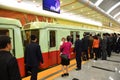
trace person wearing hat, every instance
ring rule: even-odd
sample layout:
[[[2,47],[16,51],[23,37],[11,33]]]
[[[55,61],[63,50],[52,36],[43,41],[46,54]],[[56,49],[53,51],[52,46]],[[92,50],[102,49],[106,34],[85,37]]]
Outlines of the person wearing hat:
[[[43,59],[40,47],[40,45],[36,43],[37,41],[37,37],[35,35],[31,35],[31,43],[26,46],[25,51],[25,58],[26,70],[28,70],[29,69],[31,73],[31,79],[29,80],[37,80],[37,76],[38,68],[40,63],[43,63]]]

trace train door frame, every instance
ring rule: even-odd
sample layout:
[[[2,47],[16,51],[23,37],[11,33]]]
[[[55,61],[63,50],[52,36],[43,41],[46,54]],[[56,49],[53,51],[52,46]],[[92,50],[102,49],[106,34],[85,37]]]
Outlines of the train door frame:
[[[57,64],[57,52],[58,54],[57,49],[57,30],[53,29],[49,29],[48,28],[47,33],[48,47],[48,56],[49,62],[49,66],[53,66]],[[50,48],[50,31],[54,31],[55,33],[55,46],[51,46]],[[55,56],[55,57],[52,56],[56,55]]]
[[[10,28],[5,28],[5,26],[16,26],[14,25],[1,24],[3,25],[0,24],[0,26],[1,26],[3,27],[0,27],[1,28],[0,29],[7,30],[8,30],[8,33],[4,35],[6,35],[10,37],[11,38],[12,50],[10,51],[13,56],[17,56],[15,54],[15,46],[14,33],[14,29]]]

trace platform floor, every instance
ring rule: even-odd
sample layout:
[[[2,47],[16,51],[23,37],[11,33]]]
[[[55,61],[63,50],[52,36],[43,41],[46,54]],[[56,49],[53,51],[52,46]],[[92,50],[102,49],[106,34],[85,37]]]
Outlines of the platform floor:
[[[62,72],[61,69],[61,65],[56,66],[51,68],[38,73],[38,80],[71,80],[75,79],[82,80],[120,80],[120,54],[112,53],[112,56],[111,57],[107,57],[107,60],[102,60],[98,59],[97,61],[93,60],[85,61],[82,62],[82,69],[78,71],[75,70],[76,66],[76,62],[75,59],[71,60],[70,64],[72,64],[69,67],[69,76],[65,77],[61,77]],[[21,79],[23,80],[30,80],[30,76],[28,77]]]

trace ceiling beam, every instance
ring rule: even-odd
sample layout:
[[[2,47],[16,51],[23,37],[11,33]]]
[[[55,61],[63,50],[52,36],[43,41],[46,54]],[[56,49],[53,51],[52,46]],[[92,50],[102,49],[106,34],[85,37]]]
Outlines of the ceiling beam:
[[[114,9],[120,5],[120,2],[117,3],[108,10],[107,13],[108,14],[114,10]]]

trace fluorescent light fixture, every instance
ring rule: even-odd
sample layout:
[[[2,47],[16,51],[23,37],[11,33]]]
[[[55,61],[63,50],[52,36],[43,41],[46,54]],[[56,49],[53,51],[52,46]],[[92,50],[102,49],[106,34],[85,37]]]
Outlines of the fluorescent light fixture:
[[[120,2],[117,3],[108,10],[107,13],[108,14],[112,11],[117,7],[120,5]]]
[[[95,6],[99,6],[103,1],[104,0],[97,0],[95,4]]]
[[[109,76],[109,80],[115,80],[110,76]]]
[[[113,18],[115,18],[120,15],[120,11],[116,14],[115,14]]]

